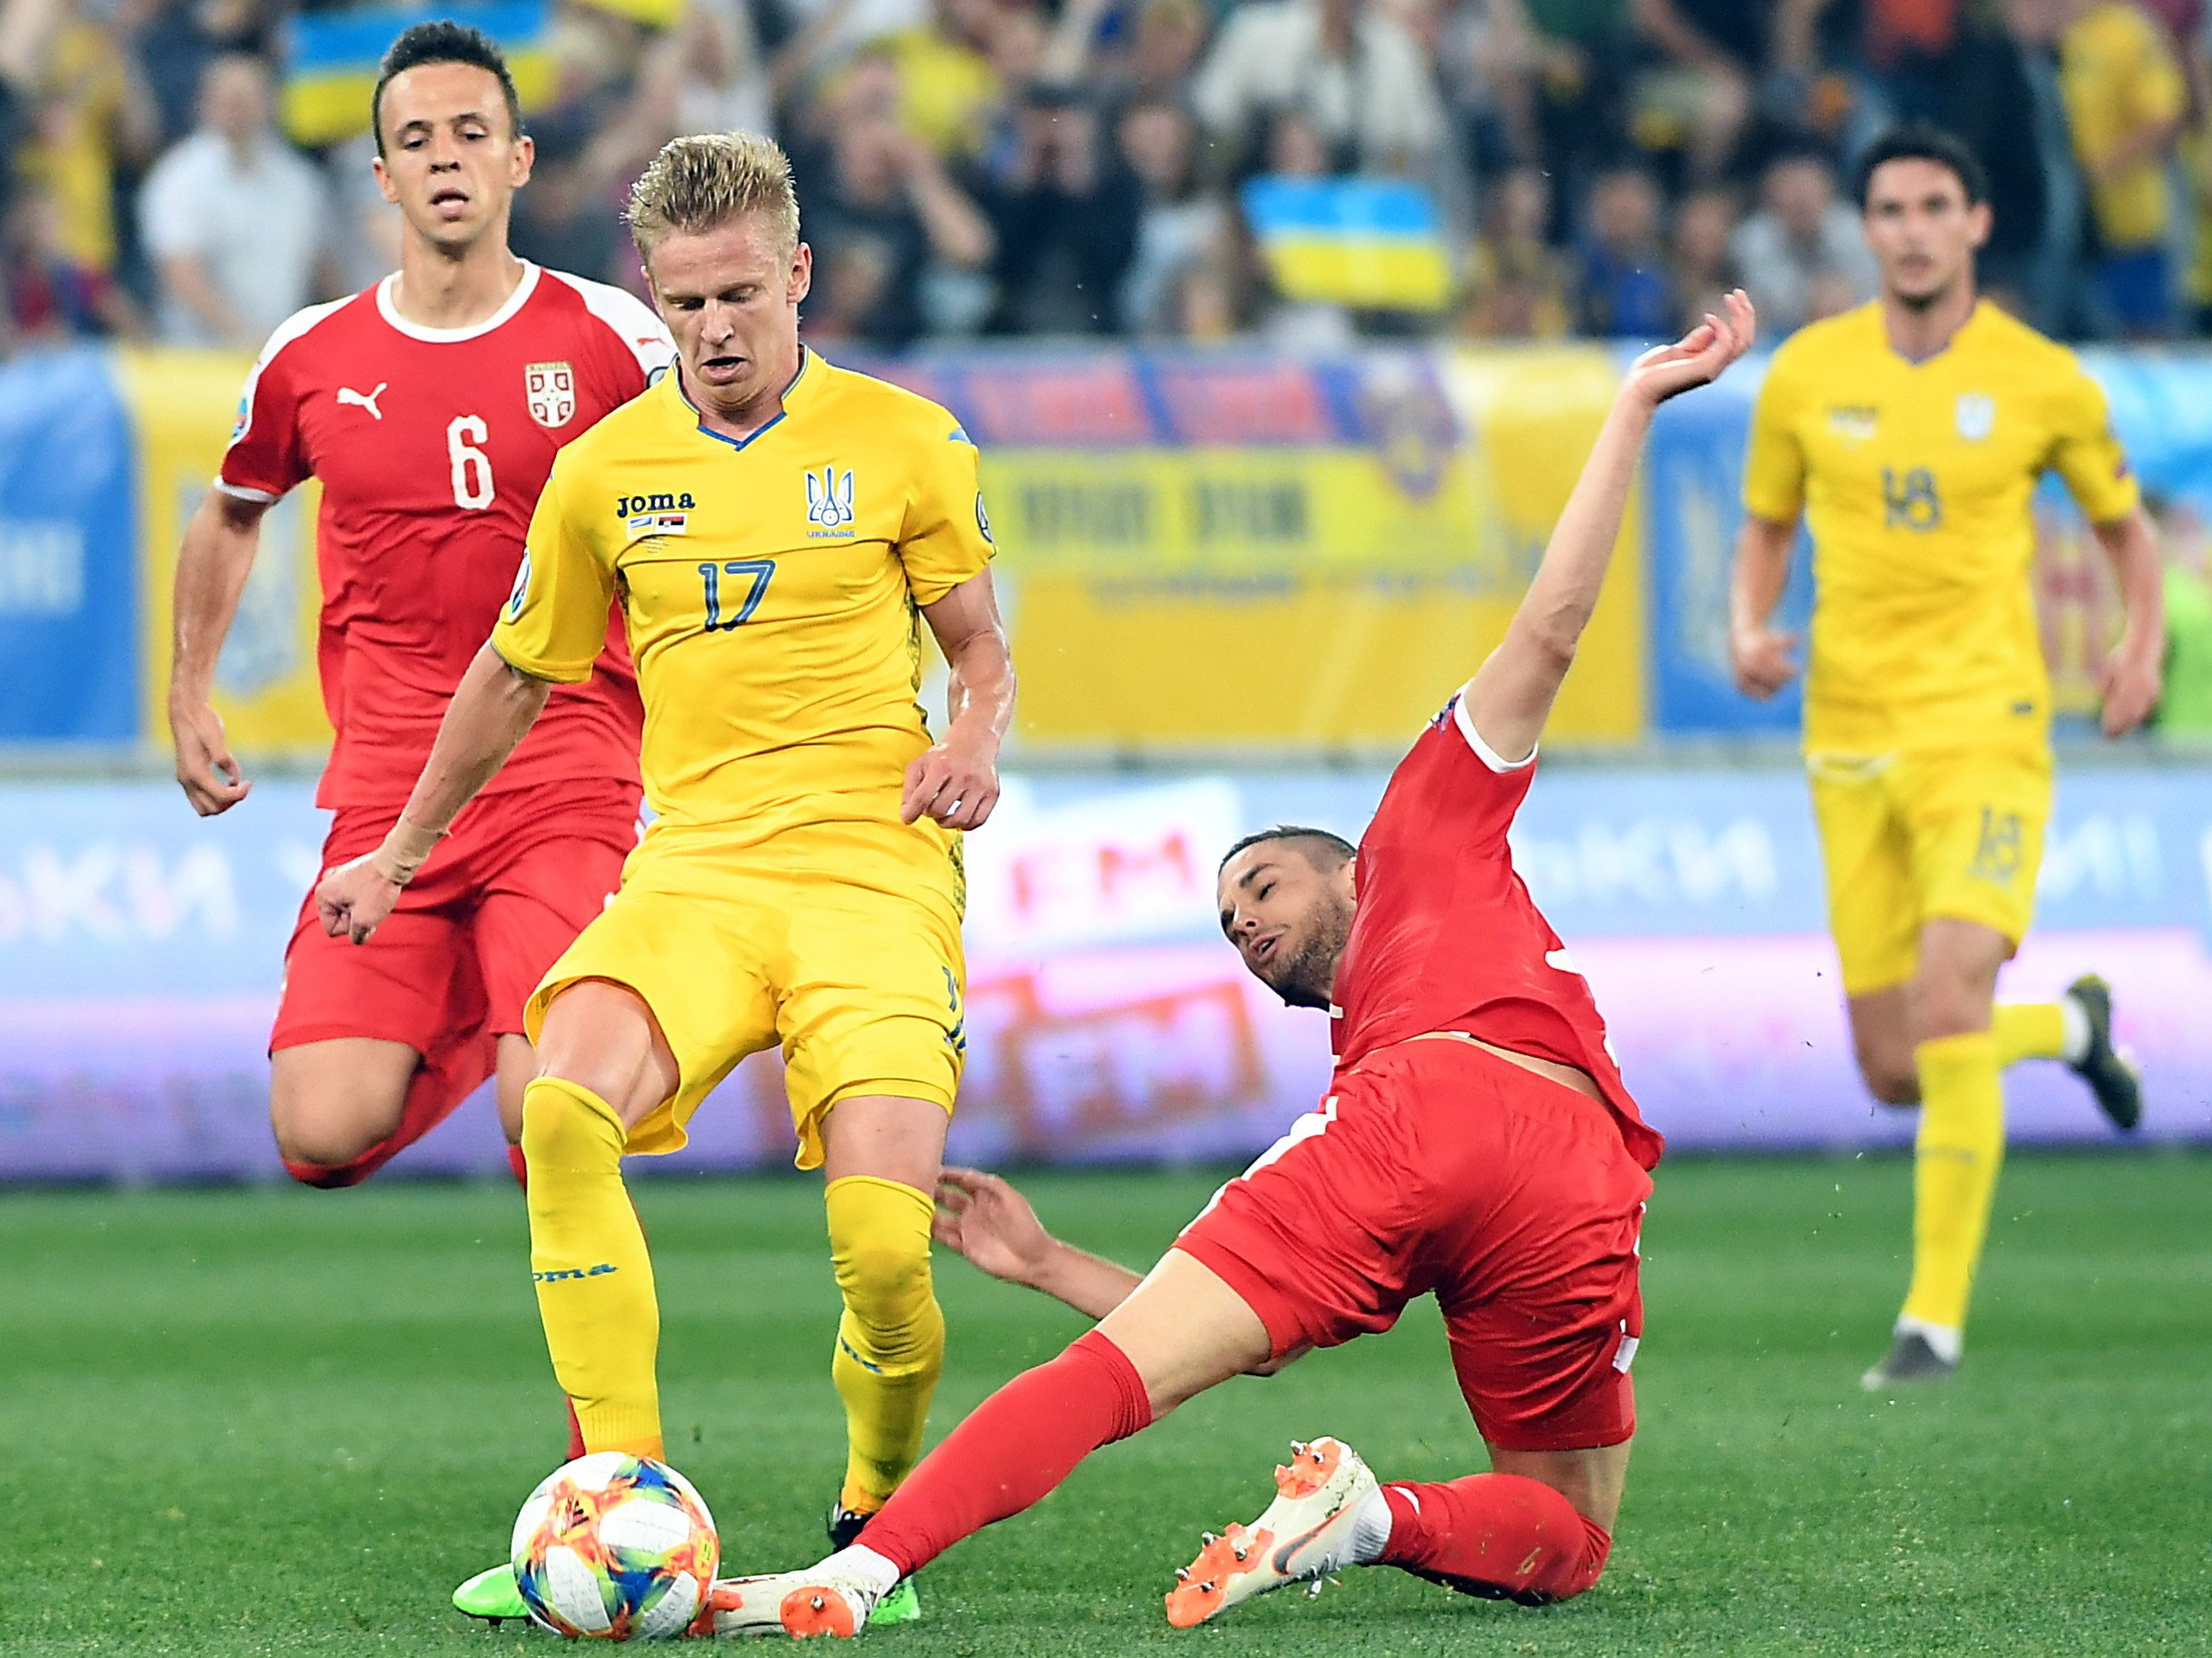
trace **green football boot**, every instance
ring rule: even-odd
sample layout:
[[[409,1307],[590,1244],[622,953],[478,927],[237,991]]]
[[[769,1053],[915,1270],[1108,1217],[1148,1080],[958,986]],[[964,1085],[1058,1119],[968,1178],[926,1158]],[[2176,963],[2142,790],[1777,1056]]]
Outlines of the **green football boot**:
[[[491,1622],[495,1627],[510,1619],[528,1621],[530,1615],[511,1565],[504,1563],[473,1576],[457,1587],[451,1598],[455,1608],[466,1615]]]
[[[870,1626],[919,1622],[924,1613],[912,1578],[903,1579],[880,1599],[866,1619]],[[833,1553],[855,1545],[870,1517],[845,1509],[833,1498],[827,1518],[827,1531]]]

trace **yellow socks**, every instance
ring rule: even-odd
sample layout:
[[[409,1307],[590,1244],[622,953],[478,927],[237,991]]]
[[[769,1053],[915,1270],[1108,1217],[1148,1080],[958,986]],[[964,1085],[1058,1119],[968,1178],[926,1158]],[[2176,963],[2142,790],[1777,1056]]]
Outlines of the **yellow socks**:
[[[1950,1036],[1924,1042],[1914,1050],[1923,1100],[1916,1148],[1914,1271],[1901,1315],[1903,1321],[1955,1332],[1962,1328],[2002,1158],[2004,1140],[1998,1038],[1992,1031]]]
[[[852,1176],[829,1181],[824,1192],[833,1261],[844,1306],[833,1365],[833,1380],[846,1406],[849,1462],[840,1505],[860,1513],[878,1511],[919,1458],[928,1409],[942,1367],[945,1323],[932,1291],[930,1260],[931,1198],[911,1186],[874,1177]]]
[[[522,1142],[530,1172],[526,1195],[531,1232],[533,1275],[547,1342],[559,1381],[572,1401],[588,1451],[617,1450],[659,1458],[663,1451],[655,1372],[659,1328],[657,1300],[643,1233],[619,1173],[626,1133],[616,1111],[596,1094],[567,1081],[540,1078],[526,1090]]]
[[[2001,1070],[2025,1059],[2065,1057],[2067,1047],[2067,1023],[2062,1007],[2057,1002],[2035,1004],[2000,1004],[1993,1009],[1992,1032],[1994,1039],[1997,1066]]]

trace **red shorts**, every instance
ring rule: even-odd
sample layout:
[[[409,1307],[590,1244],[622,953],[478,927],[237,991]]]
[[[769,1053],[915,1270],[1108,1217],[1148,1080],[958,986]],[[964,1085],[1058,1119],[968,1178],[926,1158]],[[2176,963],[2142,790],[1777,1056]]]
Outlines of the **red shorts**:
[[[1227,1281],[1264,1321],[1277,1356],[1305,1345],[1330,1346],[1391,1327],[1409,1300],[1434,1292],[1443,1310],[1461,1389],[1486,1442],[1515,1451],[1570,1449],[1625,1443],[1635,1429],[1629,1366],[1643,1330],[1636,1241],[1652,1181],[1629,1154],[1608,1110],[1580,1094],[1460,1040],[1420,1038],[1377,1052],[1334,1079],[1334,1091],[1245,1173],[1228,1184],[1175,1244]]]
[[[408,1098],[404,1140],[426,1132],[493,1073],[498,1036],[523,1032],[523,1005],[548,968],[619,886],[623,861],[638,839],[638,792],[633,788],[598,781],[538,785],[473,801],[402,895],[398,907],[364,946],[325,934],[310,891],[286,951],[285,982],[269,1050],[338,1038],[373,1038],[405,1043],[423,1056],[424,1065]],[[325,870],[374,850],[397,817],[392,808],[339,808],[321,854]]]

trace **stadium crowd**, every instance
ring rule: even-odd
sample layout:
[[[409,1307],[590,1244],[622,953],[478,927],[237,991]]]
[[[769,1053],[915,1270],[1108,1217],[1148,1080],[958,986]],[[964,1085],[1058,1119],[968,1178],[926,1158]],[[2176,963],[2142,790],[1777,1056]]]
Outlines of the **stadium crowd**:
[[[1754,296],[1769,339],[1872,294],[1847,185],[1851,157],[1885,121],[1925,116],[1968,137],[1989,165],[1997,221],[1984,283],[2046,331],[2077,338],[2168,339],[2212,328],[2212,25],[2201,0],[559,0],[543,29],[551,92],[531,114],[538,170],[518,208],[517,250],[552,266],[636,285],[617,203],[656,147],[675,132],[738,127],[773,132],[792,153],[817,261],[811,335],[893,350],[924,337],[1088,334],[1199,341],[1252,332],[1293,344],[1420,330],[1498,339],[1671,335],[1738,281]],[[312,150],[290,142],[279,119],[288,22],[274,0],[0,0],[0,145],[9,155],[0,239],[9,344],[91,334],[253,346],[295,307],[360,286],[391,267],[394,228],[369,175],[368,135]],[[1244,187],[1258,178],[1399,179],[1432,203],[1452,288],[1444,310],[1365,311],[1283,298],[1246,222]]]

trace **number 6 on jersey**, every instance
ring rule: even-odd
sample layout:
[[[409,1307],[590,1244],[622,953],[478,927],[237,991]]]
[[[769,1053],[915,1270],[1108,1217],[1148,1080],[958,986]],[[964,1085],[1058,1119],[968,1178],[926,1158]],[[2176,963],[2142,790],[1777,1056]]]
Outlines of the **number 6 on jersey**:
[[[490,459],[482,446],[488,439],[488,426],[479,415],[460,415],[452,419],[446,429],[455,504],[466,510],[479,510],[488,508],[494,499],[495,490]]]

